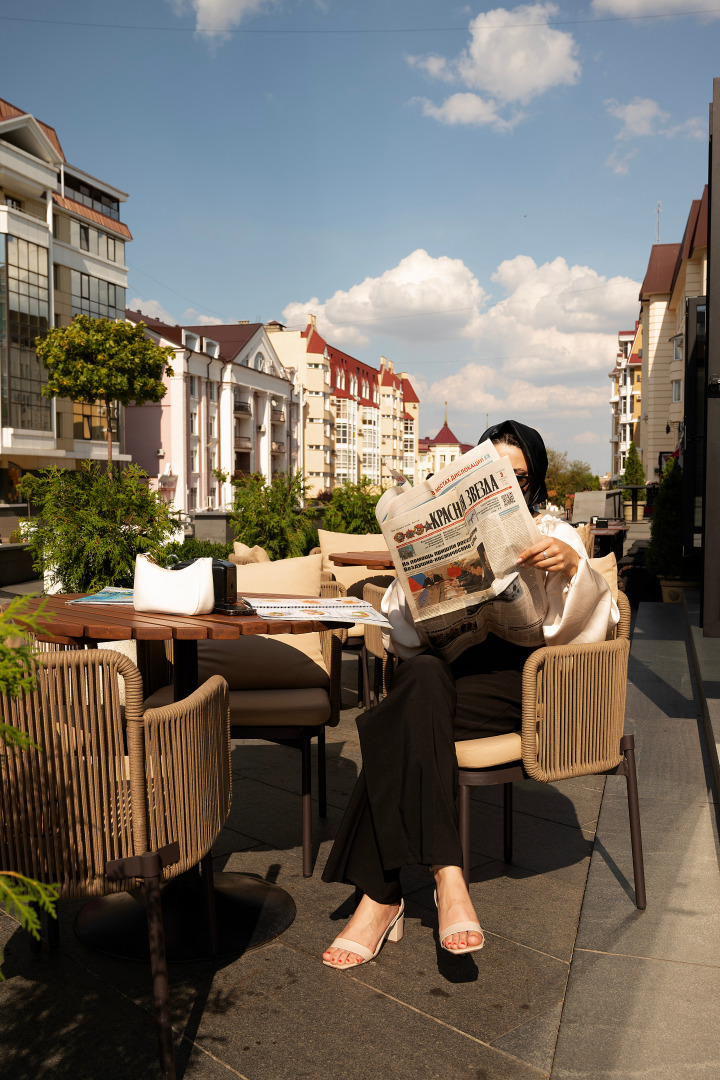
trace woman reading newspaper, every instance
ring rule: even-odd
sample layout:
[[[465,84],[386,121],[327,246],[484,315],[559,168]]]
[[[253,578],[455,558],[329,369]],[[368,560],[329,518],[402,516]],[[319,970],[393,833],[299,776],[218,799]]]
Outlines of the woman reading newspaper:
[[[534,647],[490,634],[480,644],[472,644],[450,663],[429,651],[428,640],[410,616],[405,595],[397,581],[387,590],[382,607],[392,626],[388,650],[400,658],[389,693],[380,704],[357,719],[364,763],[322,877],[355,885],[363,896],[343,933],[323,954],[324,963],[343,971],[375,958],[386,940],[401,939],[404,909],[400,883],[400,867],[416,863],[428,865],[435,879],[441,947],[458,956],[481,949],[485,940],[464,881],[456,807],[457,765],[454,742],[520,730],[521,716],[522,668],[532,649],[540,645],[605,640],[620,615],[605,580],[591,568],[584,547],[568,522],[534,514],[541,539],[519,555],[519,565],[544,571],[546,613]],[[539,432],[515,421],[504,421],[483,434],[510,463],[530,510],[546,500],[547,453]]]

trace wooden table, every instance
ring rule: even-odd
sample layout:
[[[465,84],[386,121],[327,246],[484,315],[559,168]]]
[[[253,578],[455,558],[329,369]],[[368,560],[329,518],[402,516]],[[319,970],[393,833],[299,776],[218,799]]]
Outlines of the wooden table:
[[[47,636],[66,643],[95,645],[99,642],[124,640],[149,641],[173,640],[174,697],[180,700],[196,689],[198,684],[197,641],[208,639],[234,640],[247,635],[268,634],[302,634],[327,630],[327,624],[314,620],[266,620],[257,615],[247,616],[206,615],[202,616],[179,616],[150,613],[137,613],[131,605],[100,605],[84,604],[68,605],[67,601],[84,594],[66,594],[45,597],[44,626]],[[280,599],[279,594],[262,594],[262,598]],[[34,599],[29,606],[34,610],[42,601]]]
[[[131,605],[67,605],[67,601],[82,593],[44,597],[42,638],[60,643],[95,646],[99,642],[134,640],[139,642],[173,640],[174,700],[181,700],[198,687],[197,641],[208,639],[234,640],[247,635],[320,632],[328,626],[316,620],[266,620],[258,616],[179,616],[136,612]],[[183,961],[236,956],[281,934],[293,921],[296,911],[294,899],[278,886],[253,875],[226,872],[214,874],[214,893],[218,935],[218,952],[211,958],[207,933],[206,901],[198,871],[190,871],[167,884],[161,891],[168,961]],[[141,959],[147,952],[147,928],[144,904],[133,894],[117,893],[87,902],[77,915],[76,932],[87,946],[120,958]],[[27,607],[35,610],[43,600],[34,598]]]
[[[622,557],[624,540],[629,527],[626,523],[619,522],[615,524],[610,524],[606,527],[599,528],[591,525],[591,535],[596,538],[597,557],[601,557],[611,552],[615,553],[618,560]]]
[[[330,554],[329,558],[335,564],[341,566],[364,566],[374,570],[389,570],[393,568],[393,561],[389,551],[387,549],[372,551],[350,551]]]

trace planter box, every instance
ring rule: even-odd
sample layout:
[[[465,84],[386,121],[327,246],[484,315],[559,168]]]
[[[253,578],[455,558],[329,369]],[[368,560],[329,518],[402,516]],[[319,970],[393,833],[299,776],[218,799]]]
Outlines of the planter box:
[[[662,594],[662,599],[664,603],[682,603],[685,589],[697,589],[700,582],[691,580],[659,578]]]
[[[632,522],[632,502],[623,503],[624,516],[626,522]],[[644,519],[644,515],[646,503],[638,501],[637,506],[637,521],[641,521]]]

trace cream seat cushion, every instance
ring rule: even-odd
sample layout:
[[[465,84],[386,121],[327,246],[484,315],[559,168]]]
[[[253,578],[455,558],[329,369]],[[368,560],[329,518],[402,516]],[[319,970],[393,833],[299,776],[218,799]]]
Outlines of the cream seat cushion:
[[[480,768],[496,766],[520,760],[522,756],[522,750],[521,737],[519,733],[507,733],[499,735],[456,742],[455,747],[459,768]]]
[[[330,702],[327,692],[320,688],[299,689],[247,690],[230,690],[229,697],[231,726],[314,726],[326,723],[330,717]],[[154,708],[169,705],[173,700],[173,686],[159,688],[144,704],[144,708]]]
[[[618,594],[617,573],[617,562],[615,554],[612,552],[601,558],[593,558],[589,559],[590,566],[597,572],[603,576],[610,588],[613,599],[617,601]]]

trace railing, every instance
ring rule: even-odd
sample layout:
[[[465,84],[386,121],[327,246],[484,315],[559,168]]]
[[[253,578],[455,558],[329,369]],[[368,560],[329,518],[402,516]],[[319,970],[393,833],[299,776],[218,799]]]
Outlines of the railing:
[[[277,442],[273,441],[271,444],[271,453],[285,453],[285,442]]]
[[[242,436],[240,437],[236,436],[234,440],[234,450],[252,450],[252,439],[248,437]]]
[[[285,421],[285,412],[281,409],[271,409],[271,421],[280,423]]]
[[[249,402],[246,402],[235,400],[234,405],[234,412],[241,412],[247,414],[251,414],[251,406]]]

